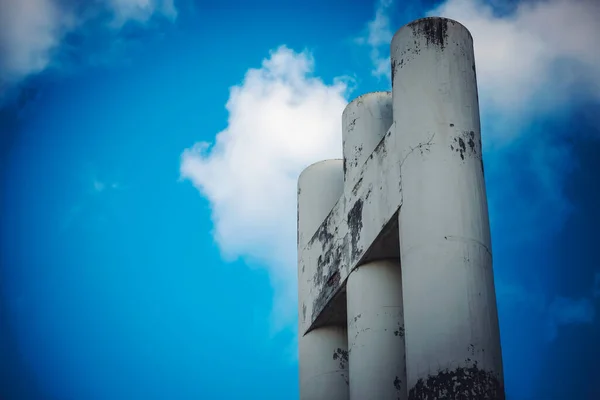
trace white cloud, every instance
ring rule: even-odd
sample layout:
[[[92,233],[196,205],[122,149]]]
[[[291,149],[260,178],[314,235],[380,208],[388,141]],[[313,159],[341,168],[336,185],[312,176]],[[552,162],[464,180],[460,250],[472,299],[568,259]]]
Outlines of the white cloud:
[[[227,106],[229,117],[227,128],[218,134],[214,144],[198,143],[181,155],[181,176],[190,180],[211,203],[215,239],[226,258],[243,257],[266,265],[278,291],[274,306],[274,312],[279,322],[285,324],[295,321],[296,285],[295,228],[296,182],[299,172],[311,162],[341,156],[341,113],[346,103],[347,85],[341,79],[329,85],[312,76],[313,60],[309,53],[296,53],[282,46],[264,60],[261,68],[248,71],[242,84],[232,88]],[[450,0],[439,8],[440,13],[453,17],[464,23],[474,33],[478,67],[478,77],[482,99],[482,108],[500,116],[507,127],[509,118],[527,120],[527,114],[522,110],[550,110],[549,106],[568,100],[558,96],[546,96],[559,88],[573,88],[572,84],[581,79],[597,83],[593,63],[596,58],[590,44],[588,53],[567,47],[568,41],[579,37],[589,43],[586,36],[596,28],[578,26],[569,31],[566,26],[590,22],[590,17],[577,20],[590,4],[581,2],[572,10],[565,11],[565,20],[556,22],[560,29],[567,31],[568,39],[561,38],[561,30],[543,34],[548,22],[543,20],[560,14],[557,9],[565,7],[566,1],[538,2],[501,18],[493,15],[490,8],[472,0]],[[375,75],[389,74],[388,49],[392,33],[387,13],[392,5],[390,0],[377,2],[375,18],[367,25],[367,34],[356,42],[370,47]],[[570,156],[543,141],[529,159],[532,169],[539,170],[539,191],[554,194],[550,201],[540,193],[541,205],[549,204],[561,213],[566,213],[561,190],[552,185],[552,179],[562,185],[555,172],[557,162]],[[570,312],[585,304],[558,300],[550,304],[543,298],[534,300],[540,312],[550,315],[550,326],[554,327],[577,320],[577,316],[588,315]],[[569,75],[557,70],[561,61],[576,67],[584,75]],[[543,107],[533,107],[539,97],[547,100]],[[557,76],[570,78],[557,83],[547,80]],[[503,144],[510,144],[510,133],[504,131]],[[503,160],[498,158],[492,162],[499,165]]]
[[[297,179],[302,169],[316,161],[341,156],[341,114],[347,102],[345,96],[347,85],[344,78],[338,78],[330,85],[311,75],[315,63],[308,52],[297,53],[283,46],[271,52],[269,59],[263,60],[261,68],[248,70],[242,83],[231,88],[229,101],[226,106],[229,116],[227,128],[217,134],[215,144],[199,143],[184,152],[181,157],[181,176],[190,180],[211,203],[215,239],[226,258],[244,257],[267,265],[278,291],[274,306],[275,321],[276,325],[292,323],[295,319],[296,285],[296,191]]]
[[[67,2],[58,0],[0,0],[0,85],[7,85],[18,81],[28,75],[37,73],[48,67],[52,60],[53,52],[59,48],[64,35],[86,22],[83,16],[76,14],[73,9],[67,7]],[[147,21],[152,15],[161,14],[171,19],[175,18],[177,14],[173,0],[100,0],[102,5],[114,15],[113,28],[118,29],[128,20],[143,22]],[[92,3],[87,7],[93,7]]]
[[[115,16],[114,25],[119,27],[129,20],[144,22],[148,21],[153,14],[160,13],[171,19],[175,19],[177,15],[177,11],[174,4],[174,0],[105,0]]]
[[[373,65],[372,74],[378,78],[384,77],[391,83],[391,72],[389,54],[389,48],[393,33],[390,26],[390,19],[388,15],[389,10],[393,0],[377,0],[375,15],[374,19],[368,22],[365,35],[356,39],[357,44],[366,45],[370,48],[370,57]]]
[[[558,336],[560,327],[570,325],[575,325],[590,324],[594,322],[596,311],[591,297],[572,298],[557,296],[549,300],[547,296],[540,290],[533,290],[527,289],[521,286],[499,280],[496,284],[497,296],[504,299],[503,304],[512,309],[526,310],[531,313],[540,316],[545,323],[545,338],[547,342],[553,342]]]
[[[597,20],[600,15],[600,2],[593,0],[543,0],[532,2],[523,2],[510,13],[496,14],[490,3],[479,0],[448,0],[426,14],[452,18],[463,24],[473,33],[479,87],[483,106],[512,124],[511,128],[495,134],[494,140],[504,143],[513,139],[519,134],[519,124],[534,112],[548,112],[569,104],[571,97],[582,92],[600,98],[600,52],[596,51],[596,43],[600,30]],[[390,27],[389,13],[392,9],[392,0],[379,0],[376,4],[375,18],[367,24],[366,35],[358,38],[356,43],[369,46],[374,75],[378,77],[386,76],[389,81],[389,45],[394,31]]]
[[[428,13],[454,19],[465,25],[473,35],[479,87],[483,104],[510,119],[523,119],[529,112],[552,111],[558,107],[568,105],[572,96],[579,93],[582,87],[590,94],[600,98],[600,52],[596,51],[600,28],[596,21],[600,15],[600,4],[594,0],[550,0],[521,3],[511,14],[500,16],[495,15],[491,6],[479,0],[449,0]],[[503,132],[502,137],[510,139],[511,133]]]
[[[557,338],[559,326],[578,324],[589,324],[593,322],[595,317],[595,310],[594,306],[589,298],[584,298],[574,299],[561,297],[557,297],[549,304],[547,312],[548,314],[548,324],[547,337],[548,341],[552,341]]]
[[[64,33],[74,26],[75,20],[74,16],[63,10],[52,0],[0,0],[0,81],[11,81],[19,79],[23,76],[41,71],[48,65],[52,51],[57,47]]]

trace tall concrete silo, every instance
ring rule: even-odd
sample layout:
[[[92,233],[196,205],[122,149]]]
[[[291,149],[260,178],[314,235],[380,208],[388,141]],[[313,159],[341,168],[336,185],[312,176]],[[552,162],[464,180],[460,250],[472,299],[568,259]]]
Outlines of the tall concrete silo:
[[[304,400],[335,399],[504,399],[503,373],[492,265],[491,244],[481,148],[478,99],[472,37],[466,28],[457,22],[442,18],[423,18],[400,28],[391,41],[392,92],[375,92],[358,97],[347,106],[342,116],[344,160],[318,163],[305,170],[299,180],[298,238],[300,359],[300,398]]]

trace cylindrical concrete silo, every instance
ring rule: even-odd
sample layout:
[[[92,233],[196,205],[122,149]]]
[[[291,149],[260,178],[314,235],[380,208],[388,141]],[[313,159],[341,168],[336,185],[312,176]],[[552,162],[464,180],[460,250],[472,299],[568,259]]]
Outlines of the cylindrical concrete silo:
[[[455,398],[474,399],[504,399],[504,393],[499,331],[492,265],[491,242],[481,149],[478,97],[472,37],[466,28],[457,22],[442,18],[425,18],[413,22],[401,28],[393,37],[391,49],[393,95],[393,111],[401,158],[402,204],[399,215],[399,226],[403,289],[407,372],[409,399]]]
[[[324,326],[310,331],[305,336],[301,331],[299,337],[299,380],[301,400],[348,400],[348,371],[347,330],[345,326]],[[343,160],[327,160],[310,165],[302,172],[298,181],[298,257],[333,207],[343,194]],[[304,315],[304,302],[310,290],[310,282],[316,271],[316,265],[314,269],[307,267],[298,270],[299,306],[299,326],[303,326],[308,316]]]
[[[344,178],[347,185],[351,184],[356,176],[362,169],[363,164],[372,153],[392,124],[392,92],[381,91],[368,93],[358,97],[348,104],[342,114],[344,169]]]
[[[401,271],[398,260],[378,260],[361,265],[350,274],[347,283],[347,302],[349,354],[350,399],[375,399],[388,400],[398,399],[403,400],[407,399],[406,380],[405,351]]]
[[[404,325],[402,311],[402,283],[399,259],[370,261],[360,266],[350,273],[346,287],[349,354],[350,398],[355,399],[401,400],[406,399],[404,344]],[[359,174],[363,169],[363,165],[385,135],[392,123],[392,97],[390,92],[372,92],[359,97],[350,103],[343,112],[343,144],[346,193],[350,193]],[[373,258],[377,259],[377,254],[372,254]]]

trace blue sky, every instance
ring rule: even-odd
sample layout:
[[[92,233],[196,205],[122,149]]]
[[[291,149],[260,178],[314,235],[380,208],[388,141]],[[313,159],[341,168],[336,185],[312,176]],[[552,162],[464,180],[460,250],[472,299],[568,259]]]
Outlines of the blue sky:
[[[29,400],[234,399],[297,399],[295,204],[297,174],[310,163],[341,155],[341,112],[348,101],[362,93],[389,88],[389,42],[393,31],[414,18],[435,14],[453,17],[466,25],[474,36],[481,106],[485,169],[490,206],[495,272],[508,400],[598,399],[600,341],[600,261],[597,254],[600,192],[596,174],[600,167],[600,54],[595,50],[600,8],[594,0],[501,1],[460,0],[408,2],[270,1],[117,0],[97,0],[83,4],[74,0],[0,0],[0,398]]]

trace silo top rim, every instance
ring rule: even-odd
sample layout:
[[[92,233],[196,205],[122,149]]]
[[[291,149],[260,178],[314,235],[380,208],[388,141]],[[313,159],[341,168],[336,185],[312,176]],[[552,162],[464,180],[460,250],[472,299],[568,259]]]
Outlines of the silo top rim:
[[[327,159],[315,162],[309,165],[300,172],[299,178],[307,171],[319,166],[323,164],[334,162],[343,162],[343,159],[339,158],[334,158],[336,159]]]
[[[374,91],[365,93],[353,99],[353,100],[349,102],[352,103],[367,96],[377,94],[390,94],[393,92],[389,91],[385,91],[381,90],[383,91]]]
[[[464,25],[458,21],[449,18],[436,16],[432,16],[430,17],[426,17],[414,20],[406,24],[400,28],[396,31],[392,38],[392,43],[395,38],[399,33],[407,28],[425,21],[430,20],[442,20],[453,24],[457,24],[465,29],[471,38],[472,40],[472,35],[468,28]]]
[[[358,101],[359,101],[370,95],[383,94],[391,95],[393,93],[390,91],[374,91],[372,92],[368,92],[361,95],[355,98],[348,103],[345,108],[342,114],[346,113],[346,111],[350,106]]]

